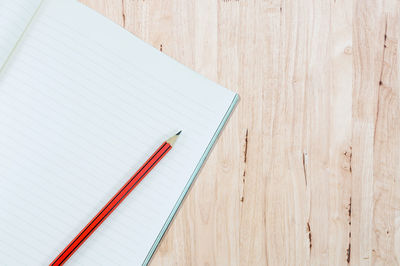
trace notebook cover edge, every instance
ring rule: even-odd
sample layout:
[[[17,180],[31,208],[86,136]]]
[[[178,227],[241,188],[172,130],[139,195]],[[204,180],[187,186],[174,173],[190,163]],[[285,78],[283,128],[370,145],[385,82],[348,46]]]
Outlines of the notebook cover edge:
[[[143,266],[147,266],[156,250],[161,240],[172,221],[176,213],[183,201],[187,193],[197,176],[204,163],[216,141],[221,132],[232,113],[239,99],[239,95],[236,93],[233,99],[231,104],[228,109],[221,121],[217,129],[212,138],[195,169],[184,188],[175,205],[154,242],[142,264]]]

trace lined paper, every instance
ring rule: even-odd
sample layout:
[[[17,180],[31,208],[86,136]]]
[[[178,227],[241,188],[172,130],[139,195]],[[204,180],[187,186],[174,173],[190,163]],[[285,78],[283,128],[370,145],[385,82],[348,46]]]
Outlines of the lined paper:
[[[0,0],[0,70],[4,64],[28,25],[34,14],[38,8],[40,4],[41,0]]]
[[[164,140],[179,131],[184,130],[174,148],[70,259],[68,265],[137,265],[142,263],[235,97],[234,93],[206,79],[166,56],[95,12],[72,0],[50,0],[44,2],[0,76],[0,183],[0,251],[0,261],[6,265],[42,265],[50,263]]]

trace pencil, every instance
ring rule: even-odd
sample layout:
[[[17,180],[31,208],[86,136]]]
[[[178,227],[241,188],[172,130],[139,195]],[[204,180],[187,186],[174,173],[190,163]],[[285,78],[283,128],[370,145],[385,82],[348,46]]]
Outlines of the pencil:
[[[101,224],[117,207],[145,177],[155,166],[171,149],[181,132],[180,131],[164,142],[152,155],[130,179],[125,184],[114,196],[97,214],[79,233],[67,246],[53,261],[50,266],[63,265],[74,253],[89,237]]]

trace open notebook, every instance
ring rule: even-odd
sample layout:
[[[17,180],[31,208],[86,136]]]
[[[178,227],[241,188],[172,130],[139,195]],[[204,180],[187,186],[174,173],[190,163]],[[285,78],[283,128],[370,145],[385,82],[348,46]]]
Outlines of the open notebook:
[[[0,265],[45,265],[51,262],[161,143],[179,130],[184,130],[174,148],[70,259],[68,265],[130,265],[147,264],[182,200],[238,99],[236,94],[206,79],[166,56],[100,15],[74,0],[0,0],[0,201]]]

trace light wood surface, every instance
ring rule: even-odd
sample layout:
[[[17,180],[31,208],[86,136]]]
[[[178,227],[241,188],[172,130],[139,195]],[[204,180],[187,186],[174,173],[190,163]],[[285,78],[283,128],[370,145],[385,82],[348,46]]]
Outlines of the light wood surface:
[[[328,1],[246,0],[81,0],[86,4],[103,14],[163,52],[212,80],[240,94],[241,100],[217,144],[182,206],[152,260],[153,265],[400,265],[400,132],[399,71],[400,4],[399,0],[332,0]]]

